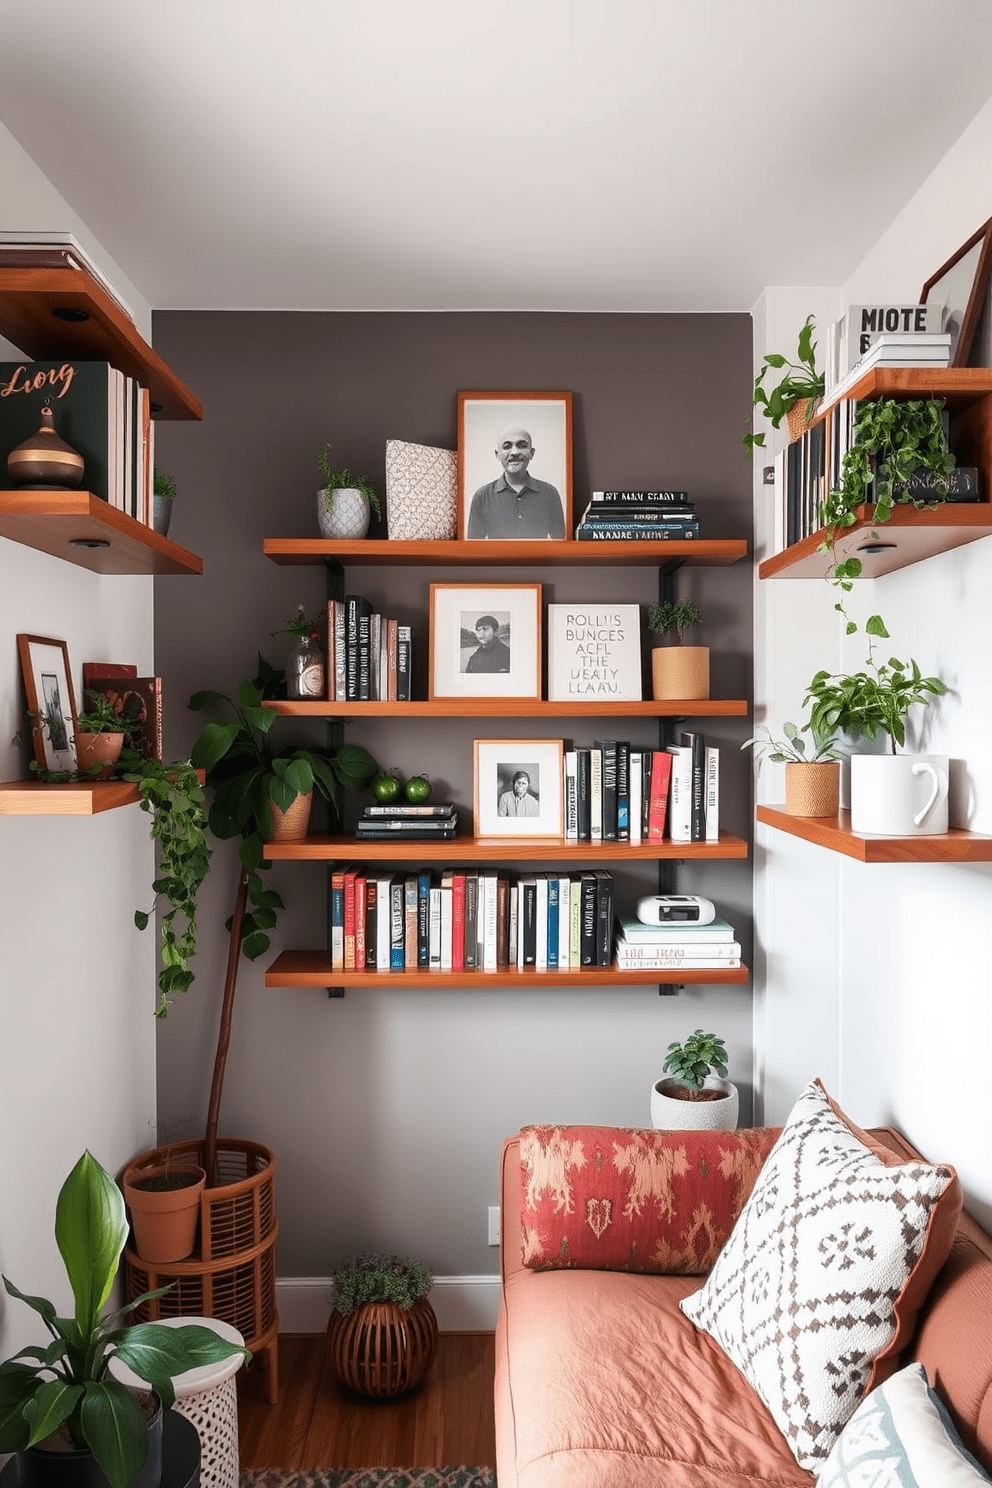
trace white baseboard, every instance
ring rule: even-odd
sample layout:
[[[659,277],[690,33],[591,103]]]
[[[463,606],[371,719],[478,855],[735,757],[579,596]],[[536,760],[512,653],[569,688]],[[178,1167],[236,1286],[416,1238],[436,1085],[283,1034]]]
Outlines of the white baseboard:
[[[430,1298],[441,1332],[476,1332],[495,1331],[501,1287],[499,1275],[472,1276],[436,1276]],[[330,1297],[332,1285],[330,1277],[291,1277],[276,1279],[276,1297],[281,1333],[320,1333],[325,1331],[331,1310]]]

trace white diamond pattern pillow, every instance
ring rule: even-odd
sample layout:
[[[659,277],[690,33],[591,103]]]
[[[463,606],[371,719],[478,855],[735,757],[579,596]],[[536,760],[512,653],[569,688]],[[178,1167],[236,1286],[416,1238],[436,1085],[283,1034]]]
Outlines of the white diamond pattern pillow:
[[[908,1341],[917,1309],[949,1249],[961,1203],[961,1189],[953,1168],[921,1162],[883,1161],[835,1109],[818,1081],[801,1094],[703,1288],[680,1303],[683,1313],[715,1339],[758,1392],[803,1468],[816,1472],[868,1390],[897,1366],[898,1351]]]
[[[386,500],[388,535],[393,540],[449,540],[455,537],[457,529],[457,452],[393,439],[386,442]]]

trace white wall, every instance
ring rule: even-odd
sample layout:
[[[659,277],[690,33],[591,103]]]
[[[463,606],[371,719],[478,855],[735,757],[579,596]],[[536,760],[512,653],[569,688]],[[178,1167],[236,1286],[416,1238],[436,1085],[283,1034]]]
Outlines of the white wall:
[[[52,1297],[62,1311],[69,1301],[52,1233],[57,1189],[86,1146],[115,1174],[128,1158],[155,1141],[155,960],[152,933],[133,929],[133,909],[148,906],[153,860],[146,816],[134,806],[92,818],[0,817],[0,1194],[0,1269],[23,1290]],[[25,776],[29,755],[10,741],[22,724],[23,699],[15,637],[21,631],[67,640],[77,701],[83,660],[130,660],[145,674],[153,669],[151,578],[105,578],[0,538],[0,780]],[[72,230],[132,305],[146,332],[151,310],[7,132],[0,126],[0,228]],[[0,1357],[45,1335],[39,1320],[21,1304],[0,1295]],[[0,340],[0,358],[7,360],[18,352]]]
[[[929,1158],[953,1160],[961,1175],[970,1209],[987,1224],[992,1218],[992,1160],[985,1107],[984,1055],[992,1039],[988,957],[979,947],[992,907],[992,866],[862,865],[760,826],[756,831],[756,939],[763,948],[763,990],[756,999],[755,1056],[766,1121],[781,1121],[804,1082],[818,1073],[857,1122],[898,1125]],[[939,673],[951,692],[914,725],[907,747],[929,748],[965,762],[970,789],[956,805],[957,825],[992,834],[992,764],[988,749],[992,673],[987,642],[988,597],[992,584],[992,541],[986,539],[856,587],[848,606],[857,620],[880,611],[891,634],[886,653],[916,658],[926,674]],[[988,104],[834,298],[823,290],[768,290],[755,312],[756,362],[768,350],[787,350],[809,309],[825,327],[848,302],[915,302],[923,283],[992,213],[988,183],[992,149],[992,103]],[[842,638],[832,590],[818,579],[756,582],[756,716],[777,725],[796,716],[805,683],[821,665],[856,670],[865,658],[864,635]],[[767,534],[767,491],[756,482],[756,521]],[[776,780],[761,778],[760,799],[781,799]]]

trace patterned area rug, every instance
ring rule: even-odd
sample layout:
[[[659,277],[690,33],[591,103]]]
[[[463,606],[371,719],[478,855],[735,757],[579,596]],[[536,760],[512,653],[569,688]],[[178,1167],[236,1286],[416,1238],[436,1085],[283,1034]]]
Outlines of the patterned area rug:
[[[259,1470],[241,1471],[239,1488],[497,1488],[494,1469],[487,1467],[453,1466],[449,1467],[408,1469],[372,1468],[332,1470]]]

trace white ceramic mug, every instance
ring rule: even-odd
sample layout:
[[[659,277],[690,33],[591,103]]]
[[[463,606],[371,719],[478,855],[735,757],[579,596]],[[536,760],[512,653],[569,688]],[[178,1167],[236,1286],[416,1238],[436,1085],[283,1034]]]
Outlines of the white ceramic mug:
[[[946,833],[948,825],[948,760],[947,756],[899,755],[870,756],[854,754],[851,759],[851,829],[856,832],[893,836],[934,835]]]

